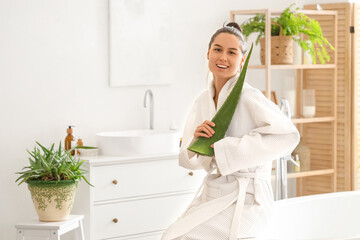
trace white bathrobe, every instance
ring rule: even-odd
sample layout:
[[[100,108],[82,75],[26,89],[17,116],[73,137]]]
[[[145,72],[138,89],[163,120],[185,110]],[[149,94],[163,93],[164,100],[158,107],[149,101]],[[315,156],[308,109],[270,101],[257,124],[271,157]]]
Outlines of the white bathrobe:
[[[163,234],[162,240],[211,240],[258,239],[263,233],[272,214],[273,194],[271,183],[271,175],[272,161],[276,159],[290,154],[300,141],[300,135],[292,121],[283,114],[277,105],[263,95],[258,89],[254,88],[245,81],[237,107],[225,137],[214,144],[215,157],[198,156],[186,148],[194,141],[193,137],[196,127],[206,120],[211,120],[224,102],[234,86],[239,75],[237,74],[226,82],[219,94],[217,108],[213,99],[215,92],[213,80],[209,83],[209,89],[203,92],[196,100],[188,117],[185,125],[182,143],[179,155],[179,165],[188,169],[204,169],[209,172],[194,199],[188,208]],[[217,170],[217,174],[211,174],[212,170]],[[202,189],[201,195],[197,196]]]

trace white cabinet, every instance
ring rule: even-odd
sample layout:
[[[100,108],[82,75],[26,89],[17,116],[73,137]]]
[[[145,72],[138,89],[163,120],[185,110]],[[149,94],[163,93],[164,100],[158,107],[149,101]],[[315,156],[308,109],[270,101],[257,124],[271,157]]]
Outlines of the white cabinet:
[[[80,184],[72,213],[85,214],[84,227],[86,239],[94,240],[109,239],[159,240],[164,230],[179,217],[190,203],[201,184],[206,173],[204,170],[187,170],[178,165],[177,154],[171,155],[162,155],[138,157],[115,157],[103,156],[83,158],[86,162],[89,169],[88,178],[95,187],[89,187],[84,181]]]

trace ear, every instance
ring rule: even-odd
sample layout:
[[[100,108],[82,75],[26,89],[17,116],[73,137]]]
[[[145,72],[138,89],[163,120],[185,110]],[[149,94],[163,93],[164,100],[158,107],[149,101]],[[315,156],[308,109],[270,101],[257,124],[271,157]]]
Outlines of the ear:
[[[244,64],[246,57],[246,55],[243,55],[241,62],[241,65]]]
[[[240,67],[238,71],[238,72],[242,72],[241,71],[243,67],[244,61],[245,63],[246,55],[243,55],[242,59],[241,60]]]
[[[209,49],[207,52],[207,58],[209,61]]]

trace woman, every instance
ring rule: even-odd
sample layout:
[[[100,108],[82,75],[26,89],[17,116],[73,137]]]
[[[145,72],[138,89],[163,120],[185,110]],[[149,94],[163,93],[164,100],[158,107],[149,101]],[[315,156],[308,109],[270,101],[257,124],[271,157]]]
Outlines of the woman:
[[[247,49],[245,40],[240,28],[236,23],[231,23],[215,32],[210,41],[207,56],[209,63],[209,68],[213,75],[213,79],[209,85],[209,89],[203,92],[196,100],[188,117],[185,125],[182,144],[179,156],[179,165],[188,169],[205,169],[208,173],[204,180],[203,189],[200,196],[196,196],[186,211],[163,234],[162,240],[176,239],[181,240],[188,240],[257,239],[262,234],[271,216],[273,197],[271,182],[272,161],[291,153],[300,140],[299,132],[290,119],[285,116],[275,104],[263,95],[261,91],[251,86],[245,81],[238,104],[230,125],[224,138],[212,145],[214,152],[214,157],[199,156],[187,149],[197,137],[203,137],[210,138],[214,132],[213,127],[214,123],[210,121],[223,104],[236,82],[245,59]],[[216,169],[217,174],[210,174]]]

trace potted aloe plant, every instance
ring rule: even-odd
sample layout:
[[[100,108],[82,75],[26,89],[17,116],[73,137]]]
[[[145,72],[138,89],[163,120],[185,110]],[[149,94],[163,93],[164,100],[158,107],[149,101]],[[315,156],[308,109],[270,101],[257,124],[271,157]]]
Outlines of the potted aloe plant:
[[[71,151],[78,148],[87,149],[93,149],[97,147],[79,146],[66,150],[62,147],[60,142],[59,146],[56,150],[53,143],[51,147],[47,148],[36,142],[38,146],[35,146],[33,152],[27,151],[30,154],[29,159],[30,165],[23,168],[26,171],[15,172],[21,176],[16,180],[19,184],[27,183],[31,194],[32,199],[40,221],[61,221],[67,219],[71,210],[74,200],[76,190],[79,182],[82,178],[88,185],[92,186],[86,178],[85,176],[86,170],[81,168],[84,162],[78,158],[71,155]]]
[[[322,64],[330,60],[326,47],[334,51],[334,48],[323,35],[321,27],[318,21],[315,20],[302,13],[297,12],[298,8],[291,10],[295,3],[293,3],[282,12],[280,16],[274,17],[271,18],[271,47],[272,51],[279,50],[279,54],[288,51],[292,55],[292,40],[299,44],[302,49],[310,54],[312,58],[312,62],[316,64],[317,57]],[[256,40],[256,44],[261,43],[262,53],[262,64],[264,64],[264,54],[265,18],[265,14],[258,14],[244,21],[241,25],[245,37],[247,37],[253,33],[258,33]],[[299,34],[303,34],[307,39],[302,39]],[[271,55],[273,65],[274,63],[273,54],[272,57]],[[291,45],[291,49],[286,48]],[[292,57],[290,62],[287,63],[292,63]],[[277,64],[275,58],[275,64]]]

